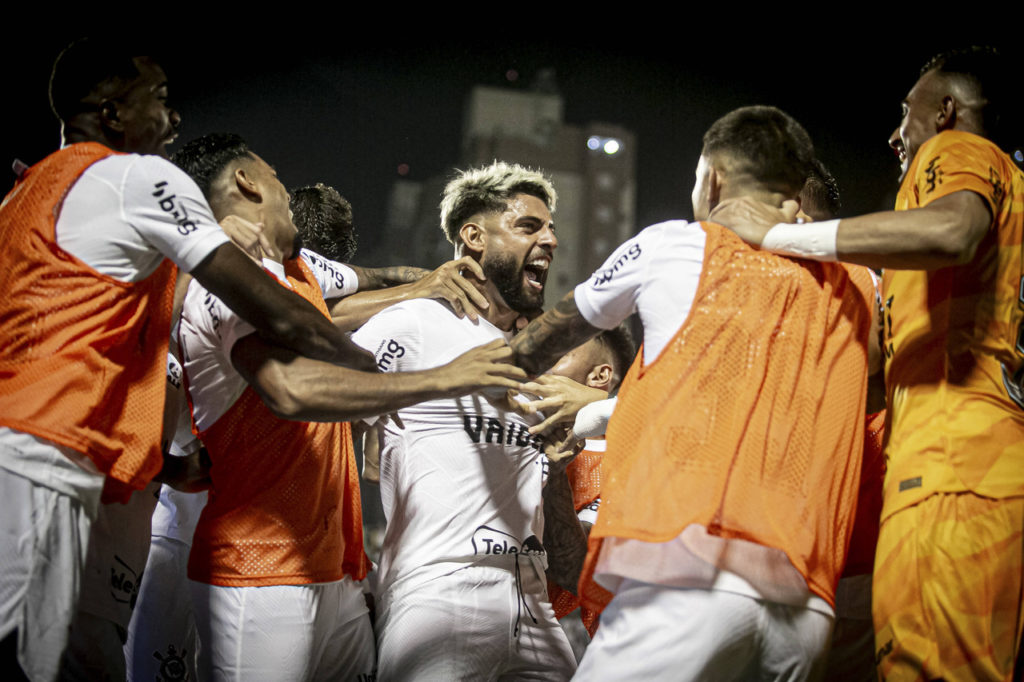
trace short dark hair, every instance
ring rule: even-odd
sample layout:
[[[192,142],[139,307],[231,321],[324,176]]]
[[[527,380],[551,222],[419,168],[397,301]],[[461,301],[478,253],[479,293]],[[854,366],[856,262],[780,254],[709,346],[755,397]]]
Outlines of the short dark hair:
[[[352,205],[334,188],[320,183],[291,191],[290,207],[293,214],[293,220],[306,247],[331,260],[348,263],[356,251],[357,241],[353,225]]]
[[[1021,140],[1009,138],[1017,132],[1010,130],[1010,124],[1019,114],[1019,78],[1013,73],[1007,61],[995,48],[986,46],[970,46],[940,53],[926,62],[920,71],[921,76],[933,70],[958,78],[975,91],[981,103],[979,110],[985,135],[1004,150]]]
[[[724,154],[732,161],[734,170],[749,176],[769,189],[785,192],[794,196],[802,189],[814,158],[813,144],[805,129],[794,119],[783,111],[771,106],[749,106],[734,110],[716,121],[705,134],[703,140],[703,154],[708,157]]]
[[[54,62],[49,81],[49,97],[51,109],[58,119],[65,122],[91,108],[83,102],[101,84],[110,80],[129,81],[139,77],[140,73],[134,59],[141,56],[126,47],[122,42],[108,41],[89,38],[82,38],[73,42],[61,51]]]
[[[194,180],[209,201],[212,184],[231,161],[248,156],[252,157],[252,152],[242,137],[232,133],[212,133],[191,141],[172,155],[171,160]]]
[[[633,362],[636,355],[636,347],[631,334],[624,323],[611,329],[603,331],[595,337],[596,341],[611,354],[613,367],[617,380],[610,388],[615,390]]]
[[[811,171],[800,194],[802,210],[816,220],[826,220],[838,217],[841,209],[840,195],[837,181],[825,166],[819,159],[815,159],[811,167]]]

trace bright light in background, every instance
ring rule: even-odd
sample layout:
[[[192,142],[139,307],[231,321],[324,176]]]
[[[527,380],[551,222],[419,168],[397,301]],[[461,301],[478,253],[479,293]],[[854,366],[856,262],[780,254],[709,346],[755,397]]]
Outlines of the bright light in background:
[[[1014,159],[1018,162],[1024,162],[1024,153],[1021,149],[1016,149],[1013,155]]]
[[[397,168],[398,175],[404,176],[408,175],[410,169],[409,164],[405,163],[400,163]]]
[[[622,150],[622,144],[619,139],[611,137],[605,137],[594,135],[587,138],[587,147],[593,151],[598,151],[602,150],[609,155],[613,155]]]

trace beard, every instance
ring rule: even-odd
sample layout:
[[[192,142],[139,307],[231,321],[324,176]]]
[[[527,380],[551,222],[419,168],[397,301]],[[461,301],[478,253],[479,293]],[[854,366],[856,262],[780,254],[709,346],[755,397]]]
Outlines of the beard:
[[[508,254],[501,254],[491,258],[485,258],[481,264],[485,275],[495,286],[507,306],[513,310],[525,315],[538,314],[543,310],[544,297],[543,290],[535,290],[524,285],[524,271],[520,264],[516,263],[514,258]]]

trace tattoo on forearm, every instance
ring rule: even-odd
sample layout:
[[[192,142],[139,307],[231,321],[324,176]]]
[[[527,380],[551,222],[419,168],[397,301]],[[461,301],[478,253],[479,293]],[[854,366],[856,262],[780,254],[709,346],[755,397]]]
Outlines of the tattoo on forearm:
[[[563,470],[552,474],[549,478],[544,490],[544,508],[545,522],[543,542],[547,553],[549,567],[548,572],[549,577],[565,589],[576,594],[576,586],[583,566],[587,551],[587,537],[573,507],[571,488]]]
[[[574,301],[574,294],[571,292],[553,308],[535,320],[512,340],[511,346],[516,355],[516,363],[530,374],[536,375],[550,367],[565,353],[588,340],[600,332],[598,328],[592,326],[581,315]]]
[[[422,268],[407,266],[392,266],[388,267],[367,269],[370,277],[377,283],[378,287],[403,284],[415,282],[430,274],[430,271]]]

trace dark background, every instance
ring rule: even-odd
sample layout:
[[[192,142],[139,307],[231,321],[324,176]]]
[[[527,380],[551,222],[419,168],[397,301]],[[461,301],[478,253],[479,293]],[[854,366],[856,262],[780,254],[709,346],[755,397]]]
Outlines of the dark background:
[[[464,99],[475,84],[528,89],[539,68],[554,68],[568,123],[610,122],[632,129],[637,136],[637,228],[665,219],[691,216],[690,193],[702,132],[717,118],[736,106],[759,103],[778,105],[801,121],[810,132],[820,157],[838,178],[846,216],[891,207],[899,167],[885,141],[899,122],[901,100],[916,79],[920,66],[933,54],[949,47],[977,43],[995,44],[1019,61],[1021,53],[1014,26],[995,23],[970,31],[962,18],[947,18],[946,34],[928,30],[917,36],[895,17],[839,19],[823,31],[794,25],[748,22],[744,30],[696,21],[692,35],[663,16],[628,22],[562,22],[544,30],[538,7],[532,16],[508,15],[479,19],[480,30],[449,36],[438,19],[404,20],[400,29],[372,21],[365,27],[348,26],[343,36],[324,29],[302,32],[268,17],[262,29],[214,22],[196,22],[192,29],[120,28],[151,49],[169,75],[171,102],[184,118],[177,145],[211,131],[238,131],[275,168],[288,188],[319,181],[336,186],[353,204],[361,244],[355,262],[374,266],[402,261],[401,245],[385,244],[376,227],[383,223],[389,189],[405,163],[413,181],[452,171],[458,162]],[[3,48],[7,51],[5,132],[0,150],[0,190],[14,184],[9,162],[16,157],[33,164],[59,145],[59,128],[47,105],[47,78],[53,58],[74,36],[95,32],[89,23],[45,31],[13,31]]]

